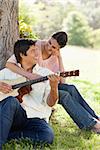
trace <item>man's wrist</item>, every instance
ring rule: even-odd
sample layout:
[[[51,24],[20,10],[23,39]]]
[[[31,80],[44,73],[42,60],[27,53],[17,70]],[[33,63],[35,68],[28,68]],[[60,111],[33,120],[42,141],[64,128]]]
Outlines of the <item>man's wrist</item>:
[[[58,90],[58,86],[54,87],[51,87],[52,92],[53,91],[57,91]]]

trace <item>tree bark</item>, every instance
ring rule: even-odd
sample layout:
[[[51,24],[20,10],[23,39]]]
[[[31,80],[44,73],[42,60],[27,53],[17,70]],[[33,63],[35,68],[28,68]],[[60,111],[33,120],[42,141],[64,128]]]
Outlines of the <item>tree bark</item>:
[[[11,55],[13,52],[13,48],[15,41],[19,38],[18,23],[18,0],[0,0],[0,69],[4,68],[6,61]]]

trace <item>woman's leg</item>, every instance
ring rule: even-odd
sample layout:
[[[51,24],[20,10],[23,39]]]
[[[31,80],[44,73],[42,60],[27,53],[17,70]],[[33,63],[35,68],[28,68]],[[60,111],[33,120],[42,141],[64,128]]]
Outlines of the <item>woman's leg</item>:
[[[74,100],[80,103],[84,108],[85,109],[95,118],[98,119],[98,117],[93,110],[87,103],[83,98],[77,89],[74,85],[63,84],[59,84],[58,89],[59,90],[63,90],[69,92],[71,96],[72,96]]]
[[[74,97],[73,97],[69,94],[70,93],[63,90],[59,90],[59,103],[63,106],[70,116],[78,126],[81,130],[82,128],[91,129],[96,123],[96,122],[91,114],[85,109],[84,108],[81,104],[74,99]]]

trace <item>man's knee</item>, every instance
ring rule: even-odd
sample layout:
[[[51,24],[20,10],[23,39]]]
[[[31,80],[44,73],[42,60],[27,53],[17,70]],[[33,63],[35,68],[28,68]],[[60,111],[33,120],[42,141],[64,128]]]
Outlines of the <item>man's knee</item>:
[[[4,100],[3,102],[2,100],[3,104],[4,105],[5,105],[9,107],[11,108],[9,109],[14,109],[18,107],[20,104],[18,100],[14,97],[12,96],[10,96],[5,99]]]
[[[52,144],[54,139],[54,134],[52,130],[48,130],[48,133],[46,134],[48,134],[46,138],[46,140],[48,144]]]

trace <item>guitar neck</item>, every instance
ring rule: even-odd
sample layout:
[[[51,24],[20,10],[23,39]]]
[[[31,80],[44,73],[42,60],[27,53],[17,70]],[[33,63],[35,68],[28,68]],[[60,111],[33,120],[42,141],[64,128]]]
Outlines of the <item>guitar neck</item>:
[[[15,89],[20,88],[24,86],[30,85],[41,82],[47,80],[48,80],[48,76],[45,76],[40,78],[32,80],[31,80],[21,83],[13,85],[12,84],[12,89]],[[60,71],[59,76],[66,77],[75,76],[79,76],[79,70],[75,70],[73,71],[61,72]]]
[[[30,80],[25,82],[13,85],[12,84],[12,89],[15,89],[20,88],[24,86],[31,85],[37,83],[42,82],[49,79],[48,78],[47,76],[43,77],[33,80]]]

